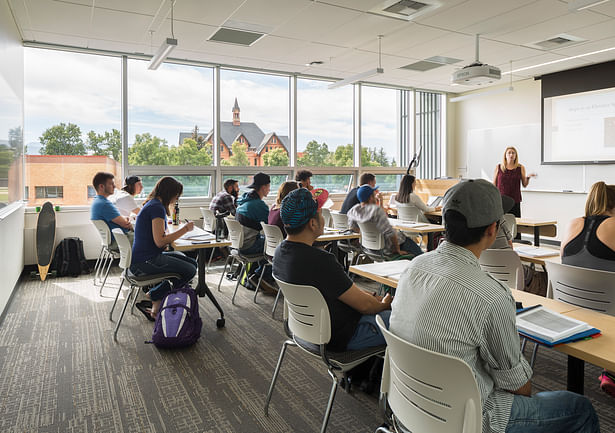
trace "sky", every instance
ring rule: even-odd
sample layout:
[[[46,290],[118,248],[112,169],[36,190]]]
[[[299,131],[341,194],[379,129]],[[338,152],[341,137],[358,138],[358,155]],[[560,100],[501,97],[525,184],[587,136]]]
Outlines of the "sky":
[[[120,128],[121,116],[121,60],[117,58],[31,48],[25,48],[25,105],[24,140],[26,144],[38,141],[44,130],[61,122],[78,124],[84,136],[90,129],[100,133]],[[197,125],[204,135],[211,129],[213,114],[213,69],[183,65],[164,64],[155,71],[148,70],[146,61],[128,60],[128,100],[129,144],[133,142],[135,134],[150,133],[165,139],[170,144],[177,145],[179,132],[189,132]],[[221,120],[232,121],[232,107],[236,97],[241,108],[241,121],[256,123],[265,133],[275,132],[279,135],[289,135],[289,77],[225,70],[221,70]],[[353,104],[352,85],[329,91],[328,82],[300,79],[298,83],[298,151],[302,151],[309,140],[325,141],[332,151],[339,145],[351,144],[353,137]],[[396,156],[396,90],[367,88],[363,93],[362,136],[364,145],[369,147],[382,146],[390,157]]]

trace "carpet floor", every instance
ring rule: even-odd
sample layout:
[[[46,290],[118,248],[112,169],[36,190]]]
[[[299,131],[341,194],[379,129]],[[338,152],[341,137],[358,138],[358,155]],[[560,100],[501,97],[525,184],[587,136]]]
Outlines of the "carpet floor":
[[[126,314],[115,343],[111,336],[120,310],[116,308],[113,322],[109,320],[109,310],[119,282],[119,274],[115,272],[100,298],[91,276],[49,279],[43,283],[23,275],[0,327],[0,432],[318,432],[330,390],[330,380],[322,363],[293,348],[288,349],[267,417],[263,413],[263,405],[282,342],[285,338],[279,305],[275,320],[270,317],[274,297],[259,294],[258,305],[252,302],[253,293],[240,287],[234,306],[230,301],[234,284],[224,280],[221,293],[216,291],[220,268],[214,268],[207,279],[225,312],[226,326],[218,330],[214,324],[219,315],[207,298],[200,298],[203,335],[196,345],[182,350],[161,350],[143,342],[151,338],[152,326],[135,308],[135,315]],[[357,391],[350,394],[340,390],[336,397],[328,432],[373,432],[382,422],[376,398]],[[535,391],[565,389],[567,357],[552,350],[540,349],[533,382]],[[600,417],[602,432],[615,432],[613,417],[615,400],[602,393],[597,386],[598,367],[586,365],[586,390]],[[373,287],[371,283],[359,279],[360,286]]]

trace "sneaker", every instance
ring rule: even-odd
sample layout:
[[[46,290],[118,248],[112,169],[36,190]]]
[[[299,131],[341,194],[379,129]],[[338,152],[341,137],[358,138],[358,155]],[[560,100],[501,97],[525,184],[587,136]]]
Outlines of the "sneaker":
[[[613,374],[605,370],[599,377],[600,383],[600,388],[610,396],[615,397],[615,382]]]
[[[277,288],[276,288],[265,280],[266,279],[262,279],[260,285],[260,289],[263,293],[272,295],[276,295],[277,293]],[[259,278],[260,278],[260,275],[254,274],[253,275],[249,277],[248,281],[255,287],[257,287]]]

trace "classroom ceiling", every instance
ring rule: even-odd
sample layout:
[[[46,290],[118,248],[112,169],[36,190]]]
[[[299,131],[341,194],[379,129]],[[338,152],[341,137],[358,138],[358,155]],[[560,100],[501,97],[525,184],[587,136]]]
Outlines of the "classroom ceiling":
[[[473,62],[476,32],[481,35],[480,61],[500,67],[505,72],[522,68],[615,47],[615,0],[576,12],[568,12],[568,0],[438,0],[440,6],[409,21],[389,17],[374,12],[390,5],[394,0],[176,0],[174,8],[174,34],[179,44],[170,57],[221,64],[331,77],[340,79],[375,68],[378,61],[378,35],[382,35],[382,65],[385,72],[365,81],[461,93],[474,87],[450,85],[452,71]],[[153,54],[171,31],[171,0],[7,0],[23,40],[121,52]],[[514,81],[543,74],[615,59],[615,49],[513,73]],[[239,29],[260,31],[266,35],[250,46],[237,46],[208,40],[221,26]],[[423,72],[401,68],[434,56],[443,56],[462,60],[452,65],[446,64]],[[563,34],[580,38],[580,42],[549,50],[530,45]],[[321,65],[305,66],[313,61],[323,61]],[[509,80],[509,75],[504,75],[501,82]],[[428,4],[434,0],[421,0]]]

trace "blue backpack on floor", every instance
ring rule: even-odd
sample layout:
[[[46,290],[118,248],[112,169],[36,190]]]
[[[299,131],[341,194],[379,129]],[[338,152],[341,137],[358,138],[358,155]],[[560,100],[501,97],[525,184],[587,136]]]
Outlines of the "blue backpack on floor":
[[[177,348],[190,346],[198,340],[201,334],[202,321],[199,315],[198,300],[195,290],[188,286],[185,286],[169,292],[163,300],[155,322],[154,329],[151,342],[159,348]]]

